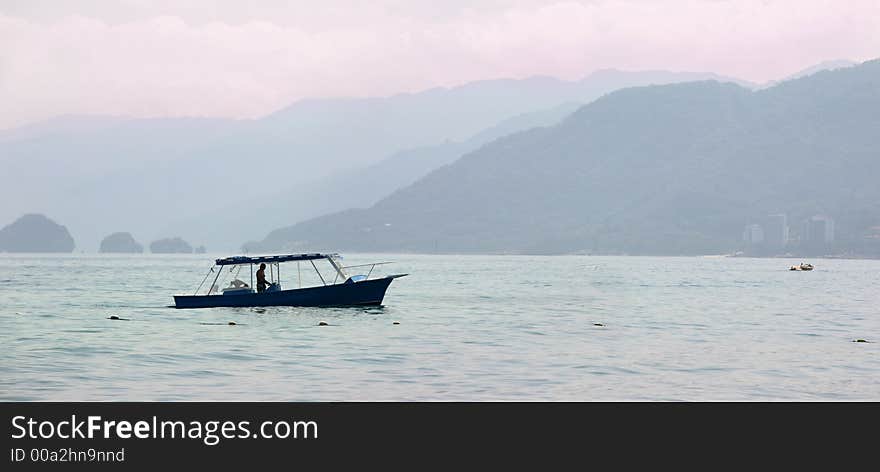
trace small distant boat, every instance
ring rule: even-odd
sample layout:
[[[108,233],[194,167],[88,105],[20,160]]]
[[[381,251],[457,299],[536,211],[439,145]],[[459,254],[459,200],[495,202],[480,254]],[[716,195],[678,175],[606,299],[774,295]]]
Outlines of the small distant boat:
[[[811,264],[805,263],[801,263],[800,265],[796,266],[792,266],[790,267],[790,271],[809,271],[813,270],[813,266]]]
[[[175,308],[291,306],[328,306],[381,305],[386,291],[393,279],[409,275],[399,274],[369,279],[375,266],[391,263],[381,262],[345,267],[341,264],[342,257],[337,254],[314,253],[250,257],[238,256],[217,259],[202,282],[192,295],[174,295]],[[286,262],[297,262],[297,272],[300,288],[286,290],[281,288],[280,264]],[[264,292],[254,292],[254,264],[266,264],[269,271],[269,285]],[[302,282],[300,262],[307,262],[316,272],[322,285],[301,287]],[[325,277],[314,262],[324,260],[328,262],[335,274],[332,281]],[[222,274],[233,278],[228,287],[221,289],[216,285]],[[237,278],[244,266],[250,267],[250,284]],[[370,267],[368,274],[348,275],[348,269]],[[204,294],[198,294],[209,276],[216,271],[213,281]]]

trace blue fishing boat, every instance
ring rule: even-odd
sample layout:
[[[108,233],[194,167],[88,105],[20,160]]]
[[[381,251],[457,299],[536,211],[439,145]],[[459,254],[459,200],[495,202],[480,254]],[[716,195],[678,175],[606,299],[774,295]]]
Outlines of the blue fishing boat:
[[[341,264],[342,257],[337,254],[314,253],[248,257],[238,256],[217,259],[201,283],[192,295],[174,295],[175,308],[242,307],[287,306],[326,306],[381,305],[386,291],[392,280],[409,274],[399,274],[370,278],[375,267],[391,262],[380,262],[345,267]],[[283,289],[281,283],[281,263],[296,262],[298,288]],[[265,264],[269,270],[268,285],[262,292],[254,290],[254,265]],[[318,284],[304,287],[301,265],[311,266],[317,275]],[[250,267],[250,284],[239,278],[244,267]],[[349,275],[349,269],[371,267],[366,274]],[[324,276],[316,262],[328,266],[333,279]],[[203,294],[198,294],[213,273],[214,278]],[[223,284],[231,277],[228,286],[222,287],[217,284],[225,273]]]

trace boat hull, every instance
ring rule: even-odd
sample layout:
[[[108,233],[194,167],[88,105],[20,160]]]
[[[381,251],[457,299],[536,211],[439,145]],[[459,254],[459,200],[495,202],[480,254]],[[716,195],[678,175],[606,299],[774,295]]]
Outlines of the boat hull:
[[[278,306],[341,306],[364,305],[380,305],[387,289],[393,279],[407,274],[403,274],[352,283],[347,283],[270,292],[232,295],[174,295],[175,308],[247,307]]]

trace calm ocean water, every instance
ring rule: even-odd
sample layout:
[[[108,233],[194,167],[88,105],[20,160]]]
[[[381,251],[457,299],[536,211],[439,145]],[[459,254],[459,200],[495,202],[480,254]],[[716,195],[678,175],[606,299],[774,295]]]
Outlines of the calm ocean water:
[[[880,399],[880,260],[811,260],[817,268],[811,272],[789,272],[787,268],[801,260],[729,258],[347,255],[346,265],[393,259],[381,272],[412,274],[391,284],[382,308],[295,308],[175,310],[171,294],[192,292],[211,264],[212,256],[4,255],[0,255],[0,400],[280,400],[284,401],[387,400],[535,400],[614,401],[645,400],[843,401]],[[296,286],[295,278],[281,272],[286,288]],[[108,320],[112,314],[128,320]]]

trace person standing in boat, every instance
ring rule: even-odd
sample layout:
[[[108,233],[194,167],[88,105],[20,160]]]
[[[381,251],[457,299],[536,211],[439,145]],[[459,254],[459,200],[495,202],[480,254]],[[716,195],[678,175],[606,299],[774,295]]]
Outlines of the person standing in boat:
[[[257,279],[257,289],[258,293],[264,292],[269,283],[266,279],[265,274],[266,263],[261,263],[259,268],[256,273]]]

